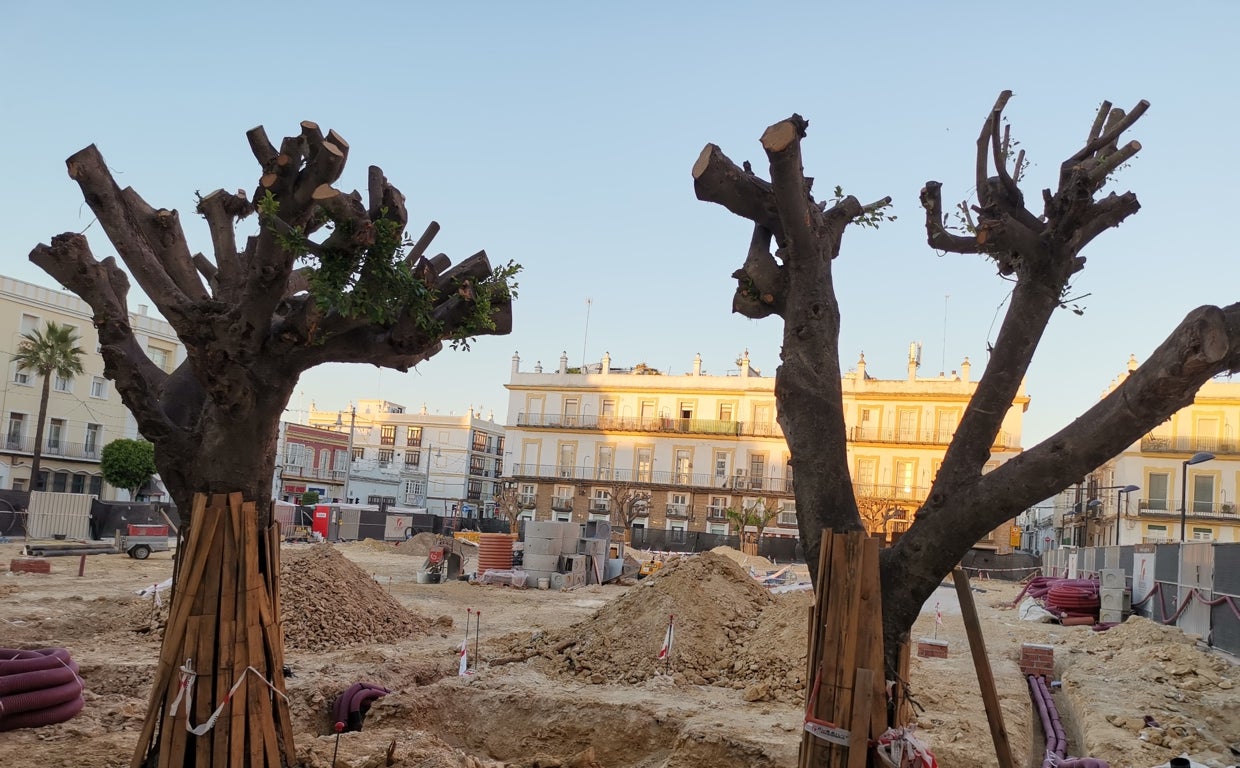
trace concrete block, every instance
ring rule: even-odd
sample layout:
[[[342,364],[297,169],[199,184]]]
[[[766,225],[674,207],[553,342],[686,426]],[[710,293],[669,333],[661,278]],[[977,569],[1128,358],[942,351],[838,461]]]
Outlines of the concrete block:
[[[1110,610],[1104,609],[1100,611],[1099,618],[1100,623],[1111,624],[1123,623],[1123,610]]]
[[[1101,576],[1101,585],[1102,589],[1112,589],[1117,588],[1122,590],[1125,586],[1125,572],[1121,569],[1104,569],[1100,572]]]
[[[536,571],[553,572],[558,570],[560,557],[559,555],[542,554],[532,554],[526,552],[523,563],[524,569],[528,571]]]
[[[526,537],[524,549],[526,555],[548,555],[559,556],[562,552],[562,543],[560,539],[534,538]]]
[[[609,521],[603,520],[588,521],[585,525],[585,538],[610,540],[611,534],[611,526]]]
[[[1102,610],[1122,611],[1123,607],[1124,589],[1104,588],[1100,590],[1100,606]]]
[[[586,572],[587,557],[583,555],[560,555],[558,571],[566,573]]]
[[[547,521],[535,522],[531,521],[526,523],[525,528],[525,535],[527,540],[531,538],[554,539],[559,539],[562,537],[561,524],[553,521]]]
[[[600,539],[581,538],[577,540],[575,550],[577,554],[602,556],[606,556],[608,548],[608,541]]]

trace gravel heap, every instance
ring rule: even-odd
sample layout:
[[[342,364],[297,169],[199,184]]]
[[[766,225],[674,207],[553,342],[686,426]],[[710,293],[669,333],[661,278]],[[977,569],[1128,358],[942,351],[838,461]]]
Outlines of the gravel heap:
[[[541,657],[550,660],[552,673],[590,683],[640,684],[665,672],[665,665],[658,657],[670,615],[675,615],[675,634],[670,671],[677,682],[742,689],[746,700],[781,700],[795,703],[803,694],[803,672],[805,661],[808,593],[773,597],[729,557],[708,552],[675,559],[584,621],[552,633],[509,639],[507,650],[515,659]]]
[[[325,543],[310,548],[282,551],[281,556],[281,589],[285,642],[288,647],[304,650],[323,651],[364,644],[392,642],[428,632],[431,621],[404,608],[362,569]]]

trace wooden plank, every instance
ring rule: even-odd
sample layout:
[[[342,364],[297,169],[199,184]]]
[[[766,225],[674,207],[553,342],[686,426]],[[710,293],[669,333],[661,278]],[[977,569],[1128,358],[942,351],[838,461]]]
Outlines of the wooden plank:
[[[866,533],[854,531],[842,534],[833,547],[830,602],[826,627],[827,637],[832,638],[831,646],[823,649],[824,668],[822,689],[819,695],[820,718],[842,725],[851,722],[852,694],[858,657],[858,627],[860,604],[860,572],[862,545]],[[843,768],[846,764],[846,755],[843,749],[831,749],[827,764],[833,768]]]
[[[905,639],[900,646],[898,663],[899,663],[897,684],[895,688],[897,697],[896,714],[896,721],[892,724],[897,727],[904,726],[914,721],[914,715],[908,692],[908,687],[911,671],[911,639]]]
[[[268,655],[268,668],[271,672],[272,681],[278,692],[285,693],[287,688],[283,672],[284,662],[284,650],[282,624],[280,618],[280,547],[282,539],[278,522],[273,521],[272,525],[267,529],[267,538],[272,555],[269,564],[268,582],[270,586],[269,593],[271,604],[271,622],[263,625]],[[281,696],[274,696],[272,700],[276,715],[276,721],[280,728],[281,746],[281,754],[286,756],[295,755],[294,734],[288,700]]]
[[[236,601],[237,580],[236,575],[237,551],[233,528],[230,521],[226,520],[220,526],[219,536],[221,544],[220,602],[218,616],[218,642],[215,667],[217,699],[226,695],[235,681],[234,672]],[[239,725],[233,718],[234,709],[231,702],[213,732],[213,752],[221,766],[226,762],[230,753],[229,738],[232,727],[244,727],[243,720]]]
[[[166,697],[166,704],[164,722],[164,732],[159,755],[159,768],[174,768],[184,765],[189,734],[186,727],[190,714],[190,709],[183,697],[174,716],[169,714],[174,701],[182,691],[178,685],[169,687]],[[191,660],[197,651],[197,643],[201,626],[201,617],[191,616],[187,621],[182,656],[187,660]]]
[[[868,727],[871,717],[871,711],[875,703],[873,693],[875,680],[882,678],[870,669],[857,667],[853,686],[852,715],[850,722],[851,743],[848,748],[846,768],[864,768],[867,764],[869,742]]]
[[[253,502],[246,502],[242,506],[246,545],[242,553],[245,570],[246,615],[245,630],[247,637],[248,664],[262,675],[266,670],[266,656],[262,637],[261,616],[266,589],[259,568],[259,551],[262,543],[258,536],[256,508]],[[269,691],[260,681],[247,681],[247,694],[249,713],[248,723],[250,739],[248,751],[251,766],[267,766],[277,768],[280,764]]]
[[[210,550],[206,563],[202,587],[199,591],[202,600],[197,601],[201,611],[197,644],[197,655],[194,660],[197,677],[194,694],[195,701],[194,724],[199,724],[207,720],[222,697],[216,686],[216,643],[219,635],[221,572],[223,568],[223,534],[227,527],[216,525],[211,542],[204,542]],[[196,765],[211,766],[215,738],[209,733],[201,737],[195,737]]]
[[[142,768],[151,747],[157,725],[165,715],[164,704],[169,686],[184,659],[176,658],[181,654],[186,622],[189,616],[193,593],[197,590],[208,551],[197,544],[218,521],[205,514],[206,496],[194,495],[191,520],[195,520],[184,539],[186,550],[177,552],[177,575],[174,579],[172,601],[148,702],[148,712],[131,761],[131,768]]]
[[[820,669],[823,642],[827,585],[832,544],[834,537],[830,529],[824,529],[821,535],[814,599],[810,612],[810,629],[805,678],[806,683],[805,708],[809,713],[809,703],[814,691],[814,683]],[[819,742],[807,732],[803,731],[798,760],[798,768],[809,768],[817,758],[817,753],[823,749]]]
[[[953,575],[969,643],[997,756],[999,768],[1015,768],[1009,738],[1004,725],[1003,716],[985,646],[979,619],[967,575],[963,569],[955,568]]]
[[[872,737],[877,739],[887,728],[887,706],[885,666],[881,592],[879,568],[879,539],[868,536],[862,541],[862,559],[860,567],[860,587],[859,636],[858,645],[861,651],[858,660],[859,665],[872,671],[872,703],[870,707],[871,719],[866,732]]]
[[[234,630],[234,682],[247,675],[249,653],[246,626],[248,611],[248,603],[252,598],[245,586],[246,573],[245,554],[249,546],[240,503],[230,506],[230,518],[236,537],[237,554],[236,563],[237,586],[236,591]],[[248,724],[251,714],[249,709],[250,691],[256,682],[246,678],[230,703],[232,708],[229,762],[230,768],[248,768],[250,735]]]

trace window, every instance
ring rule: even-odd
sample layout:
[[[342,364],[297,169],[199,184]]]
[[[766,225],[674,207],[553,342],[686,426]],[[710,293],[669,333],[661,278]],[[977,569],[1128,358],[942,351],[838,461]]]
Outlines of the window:
[[[422,435],[422,431],[420,426],[410,426],[408,428],[406,445],[412,447],[420,447]]]
[[[484,464],[484,458],[480,456],[470,456],[470,474],[486,476],[487,474]]]
[[[1168,473],[1150,473],[1146,479],[1148,497],[1145,507],[1151,510],[1169,510],[1169,499],[1170,477]]]
[[[1191,512],[1196,513],[1209,513],[1213,511],[1214,493],[1214,476],[1210,474],[1197,474],[1191,477],[1192,485],[1192,503]]]
[[[729,454],[725,451],[715,451],[714,456],[714,477],[716,481],[726,481],[729,475]]]
[[[771,406],[767,404],[754,405],[754,435],[770,435],[777,434],[773,423]]]
[[[102,432],[102,426],[98,424],[88,424],[86,428],[84,446],[84,453],[86,457],[98,457],[100,450],[100,436]]]
[[[691,451],[687,449],[677,449],[675,452],[675,474],[673,482],[677,484],[686,484],[690,482],[691,468],[692,464],[691,459]]]
[[[719,420],[723,422],[730,422],[734,421],[734,407],[732,403],[721,403],[719,406]]]
[[[74,474],[71,479],[70,493],[81,494],[85,493],[87,475],[83,474]]]
[[[1193,527],[1192,530],[1192,540],[1197,541],[1213,541],[1213,532],[1211,528]]]
[[[575,445],[571,443],[563,443],[559,445],[558,458],[557,475],[562,478],[570,478],[574,476],[573,472],[575,463]]]
[[[421,451],[407,451],[404,456],[404,462],[406,467],[416,467],[420,466],[420,461]]]
[[[467,493],[467,497],[472,500],[481,500],[482,492],[482,481],[472,479],[468,481]]]
[[[12,377],[12,382],[22,386],[32,386],[30,371],[27,369],[21,369],[14,363],[12,367],[13,372]]]
[[[391,449],[378,449],[378,462],[381,467],[386,467],[393,461],[394,455],[394,451]]]
[[[396,426],[394,425],[382,425],[380,429],[380,445],[395,445]]]
[[[169,356],[169,351],[158,347],[148,346],[147,353],[152,363],[161,370],[168,371]]]
[[[64,419],[51,419],[49,422],[46,447],[49,452],[56,453],[62,452],[64,447],[63,444],[65,425]]]
[[[652,449],[648,448],[639,448],[636,452],[636,481],[648,483],[652,481],[653,460]]]
[[[873,408],[867,407],[862,407],[859,412],[856,440],[871,440],[877,438],[877,421],[876,414]]]
[[[40,318],[36,316],[27,314],[21,315],[20,333],[24,335],[29,333],[38,329],[40,324]]]
[[[423,504],[425,495],[424,484],[421,480],[407,480],[403,483],[404,503],[414,505],[419,505]]]
[[[597,479],[602,480],[612,480],[614,471],[614,455],[615,449],[611,446],[599,446],[597,456]]]
[[[72,391],[71,383],[71,379],[56,375],[54,378],[53,389],[57,392],[68,393]]]
[[[764,481],[766,461],[765,455],[757,454],[751,454],[749,458],[749,488],[755,490],[761,490],[764,486]]]
[[[917,422],[917,418],[918,414],[916,409],[901,408],[897,410],[897,440],[903,442],[910,442],[916,440]]]
[[[856,475],[855,484],[857,487],[857,492],[864,495],[873,495],[876,491],[877,461],[875,458],[858,458],[856,462]]]
[[[1168,539],[1166,525],[1160,525],[1152,524],[1147,526],[1147,540],[1152,541],[1167,541]]]
[[[728,507],[728,498],[724,496],[711,496],[707,511],[707,518],[721,520],[726,518],[726,511]]]
[[[913,483],[914,471],[914,462],[910,460],[897,460],[895,463],[895,495],[899,498],[912,498],[914,491]]]
[[[9,449],[16,449],[21,450],[23,446],[25,415],[18,413],[10,413],[7,435],[6,446]]]
[[[352,459],[356,461],[357,460],[361,460],[365,458],[365,449],[362,447],[355,447],[352,451]]]
[[[518,503],[524,507],[533,507],[536,502],[536,486],[533,484],[522,484],[520,487]]]
[[[103,479],[101,475],[93,475],[90,477],[89,490],[89,494],[97,496],[101,496],[103,487]]]
[[[286,467],[292,471],[299,472],[305,467],[306,461],[306,446],[299,443],[288,443],[286,446]]]
[[[330,470],[332,455],[331,449],[325,448],[321,448],[318,453],[318,461],[317,465],[318,471],[318,477],[322,478],[326,478],[326,472]]]
[[[600,427],[606,428],[610,426],[616,415],[616,401],[613,399],[604,399],[601,404],[600,415]]]
[[[792,527],[797,527],[797,519],[795,501],[782,501],[777,518],[777,523],[779,526]]]
[[[956,428],[957,420],[957,415],[955,411],[938,411],[936,415],[936,432],[934,442],[941,444],[948,443],[953,436]]]
[[[576,426],[579,400],[575,398],[566,398],[563,400],[562,415],[562,425],[571,427]]]
[[[610,501],[610,495],[607,489],[596,488],[594,489],[590,507],[591,513],[609,513],[611,508]]]
[[[67,491],[69,479],[69,473],[62,471],[54,473],[53,480],[52,491],[62,493]]]
[[[91,398],[103,399],[107,399],[107,383],[105,378],[97,376],[92,378],[90,393]]]

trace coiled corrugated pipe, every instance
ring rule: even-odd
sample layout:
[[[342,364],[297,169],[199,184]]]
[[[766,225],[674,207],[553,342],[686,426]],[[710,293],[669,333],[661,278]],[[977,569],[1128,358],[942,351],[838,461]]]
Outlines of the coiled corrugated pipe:
[[[32,650],[0,649],[0,732],[28,727],[37,727],[66,721],[80,712],[84,705],[83,693],[84,687],[78,673],[78,665],[70,659],[68,651],[62,648]]]
[[[1067,741],[1058,712],[1044,677],[1030,674],[1027,678],[1034,703],[1037,708],[1047,742],[1045,757],[1041,768],[1109,768],[1109,762],[1096,758],[1066,756]]]

